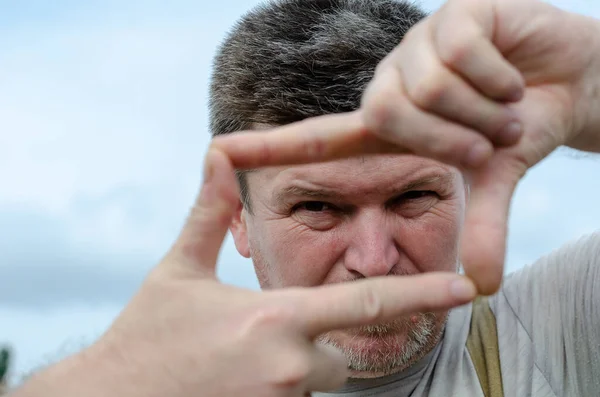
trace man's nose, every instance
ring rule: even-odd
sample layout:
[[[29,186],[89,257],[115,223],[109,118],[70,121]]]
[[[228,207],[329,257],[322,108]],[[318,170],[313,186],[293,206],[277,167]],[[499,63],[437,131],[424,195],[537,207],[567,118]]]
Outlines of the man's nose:
[[[357,273],[364,277],[370,277],[383,276],[387,275],[398,262],[400,258],[400,254],[391,229],[389,222],[386,218],[385,214],[373,213],[368,214],[363,214],[354,219],[350,226],[348,248],[344,259],[346,268],[353,273]]]

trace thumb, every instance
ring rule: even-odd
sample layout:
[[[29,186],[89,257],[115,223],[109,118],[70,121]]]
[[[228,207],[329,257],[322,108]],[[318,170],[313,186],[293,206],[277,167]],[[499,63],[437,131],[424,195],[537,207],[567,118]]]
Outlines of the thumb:
[[[202,187],[185,224],[177,240],[172,247],[165,264],[184,273],[192,273],[193,275],[214,276],[217,260],[222,244],[232,220],[233,215],[239,204],[239,187],[230,161],[224,153],[216,149],[211,148],[206,155],[203,183]]]
[[[515,188],[523,173],[523,165],[519,162],[496,156],[484,168],[469,175],[471,189],[468,208],[466,213],[465,228],[461,237],[461,259],[466,273],[474,282],[479,292],[484,295],[491,295],[499,289],[503,276],[506,246],[507,227],[511,201]]]

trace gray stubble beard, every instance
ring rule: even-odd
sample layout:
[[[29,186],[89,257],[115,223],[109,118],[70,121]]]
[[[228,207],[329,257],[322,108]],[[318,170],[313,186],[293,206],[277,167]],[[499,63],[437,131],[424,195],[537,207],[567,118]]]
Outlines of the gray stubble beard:
[[[317,340],[318,343],[330,345],[338,349],[348,358],[348,368],[352,371],[387,375],[399,372],[411,366],[430,352],[440,339],[446,317],[441,318],[439,314],[429,313],[422,313],[418,322],[413,323],[408,320],[400,321],[396,323],[361,327],[361,333],[376,338],[381,337],[391,332],[398,332],[401,328],[408,331],[406,339],[401,349],[390,346],[387,350],[385,346],[374,354],[366,354],[356,349],[344,346],[328,334],[321,335]]]

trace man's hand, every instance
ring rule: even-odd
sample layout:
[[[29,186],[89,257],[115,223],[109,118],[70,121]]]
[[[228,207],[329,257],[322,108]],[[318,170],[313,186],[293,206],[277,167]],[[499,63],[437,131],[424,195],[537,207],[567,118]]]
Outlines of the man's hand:
[[[178,239],[164,259],[151,273],[139,292],[105,335],[94,345],[77,356],[33,377],[14,397],[31,396],[91,397],[96,396],[132,397],[253,396],[302,396],[309,392],[335,389],[344,383],[348,374],[345,358],[337,351],[314,342],[317,336],[327,331],[386,321],[415,312],[443,310],[466,303],[476,296],[475,286],[466,277],[450,274],[433,274],[405,277],[386,277],[308,289],[297,288],[257,292],[220,284],[215,275],[215,264],[234,212],[239,202],[238,187],[230,160],[221,152],[213,149],[207,156],[205,181],[198,199]]]
[[[491,294],[497,290],[502,279],[509,206],[515,187],[526,171],[562,144],[583,150],[600,151],[600,103],[600,29],[596,20],[568,13],[536,0],[452,0],[412,29],[394,51],[382,61],[364,95],[361,109],[354,113],[314,118],[267,133],[242,134],[218,139],[215,143],[230,155],[236,168],[254,167],[258,158],[261,163],[278,164],[317,161],[367,153],[411,153],[436,159],[462,168],[471,183],[471,194],[461,248],[462,261],[467,275],[473,278],[482,294]]]
[[[598,25],[581,16],[567,13],[539,1],[515,0],[455,0],[447,3],[436,14],[413,29],[396,49],[382,63],[364,97],[363,105],[366,127],[376,134],[413,151],[464,167],[484,166],[470,171],[471,194],[461,249],[465,272],[475,280],[481,292],[485,294],[496,292],[502,278],[509,207],[515,187],[527,170],[562,144],[577,145],[578,140],[585,141],[585,125],[599,105],[593,96],[599,85],[600,71],[596,66],[598,49]]]

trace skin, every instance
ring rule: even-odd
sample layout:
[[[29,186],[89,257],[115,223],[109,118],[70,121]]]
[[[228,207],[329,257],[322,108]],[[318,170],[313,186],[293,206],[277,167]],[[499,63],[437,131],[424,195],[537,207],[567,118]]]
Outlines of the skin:
[[[465,182],[457,169],[433,160],[407,155],[378,155],[289,167],[270,167],[247,174],[250,191],[251,213],[239,205],[231,229],[237,249],[243,257],[252,258],[260,284],[264,290],[295,286],[308,287],[352,281],[372,277],[395,275],[412,275],[437,271],[455,272],[457,268],[459,239],[465,214],[466,201]],[[402,316],[385,324],[329,332],[318,338],[321,342],[335,346],[346,354],[354,377],[373,377],[400,371],[421,358],[430,351],[440,338],[447,311]]]

